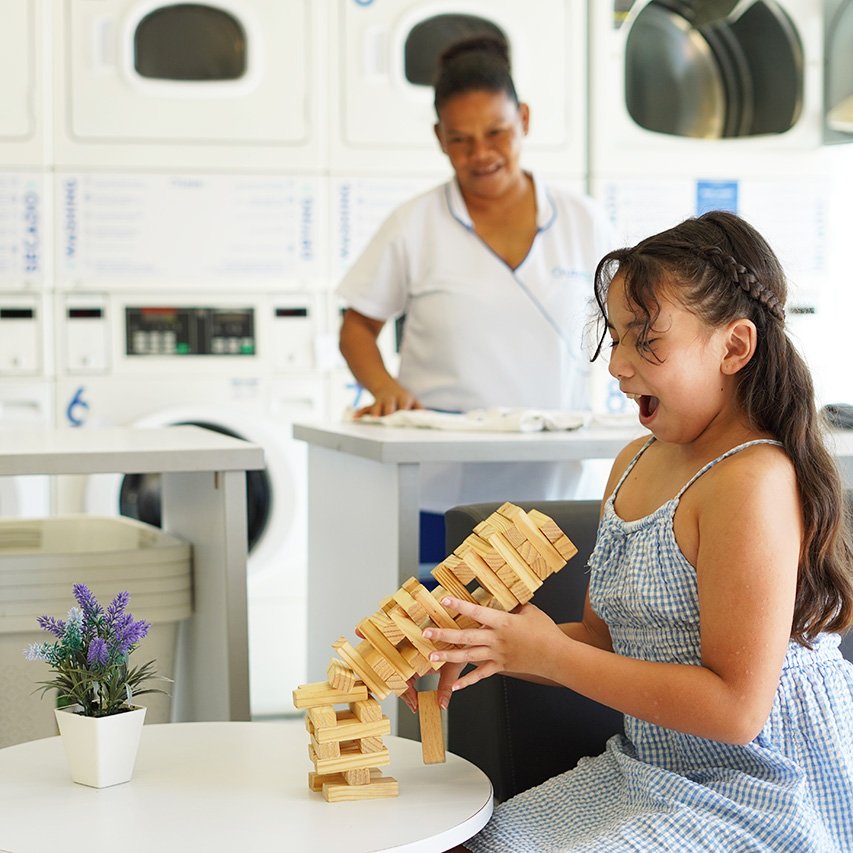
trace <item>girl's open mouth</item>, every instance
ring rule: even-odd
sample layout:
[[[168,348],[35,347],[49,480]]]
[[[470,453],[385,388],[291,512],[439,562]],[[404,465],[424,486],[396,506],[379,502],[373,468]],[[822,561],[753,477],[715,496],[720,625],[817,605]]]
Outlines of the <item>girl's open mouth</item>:
[[[659,402],[658,398],[650,395],[641,395],[637,400],[640,410],[641,419],[645,420],[650,419],[658,408]]]

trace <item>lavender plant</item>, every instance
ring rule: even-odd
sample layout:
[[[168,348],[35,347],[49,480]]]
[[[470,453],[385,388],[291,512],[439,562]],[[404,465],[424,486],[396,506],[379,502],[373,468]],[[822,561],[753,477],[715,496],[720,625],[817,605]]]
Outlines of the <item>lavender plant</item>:
[[[31,644],[24,652],[26,659],[47,661],[54,677],[40,683],[42,693],[55,688],[59,704],[78,704],[84,716],[101,717],[129,710],[134,697],[148,693],[165,693],[157,688],[143,686],[146,682],[160,677],[156,675],[153,660],[134,668],[129,667],[128,658],[149,631],[150,625],[143,620],[136,620],[126,610],[129,600],[129,592],[119,592],[105,610],[85,584],[75,584],[72,590],[78,606],[70,609],[65,620],[43,615],[37,619],[39,626],[53,636],[56,640]]]

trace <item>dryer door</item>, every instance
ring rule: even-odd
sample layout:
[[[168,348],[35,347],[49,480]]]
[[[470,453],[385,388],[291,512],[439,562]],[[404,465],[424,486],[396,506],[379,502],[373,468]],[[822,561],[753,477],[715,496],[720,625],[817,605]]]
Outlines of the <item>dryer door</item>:
[[[639,126],[650,131],[684,137],[713,139],[785,133],[797,123],[802,110],[805,64],[802,44],[790,19],[775,0],[755,0],[739,3],[734,0],[650,0],[635,16],[626,40],[625,73],[625,96],[628,113]]]
[[[213,2],[179,3],[145,0],[68,0],[64,32],[69,132],[78,141],[139,143],[144,142],[173,142],[203,144],[299,143],[308,135],[306,111],[308,77],[307,52],[309,33],[307,0],[217,0]]]

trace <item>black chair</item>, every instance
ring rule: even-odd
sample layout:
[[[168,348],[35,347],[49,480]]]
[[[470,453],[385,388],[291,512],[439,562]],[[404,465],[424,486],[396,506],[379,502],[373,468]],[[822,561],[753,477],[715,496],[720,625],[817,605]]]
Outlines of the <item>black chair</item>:
[[[488,775],[500,802],[575,766],[580,757],[601,754],[610,735],[623,732],[622,714],[568,690],[529,683],[503,676],[493,676],[454,695],[448,711],[448,750],[473,762]],[[575,621],[581,617],[588,579],[587,563],[595,541],[599,515],[598,501],[542,501],[517,504],[525,509],[537,507],[562,528],[578,548],[578,554],[536,592],[533,602],[558,622]],[[452,552],[501,503],[484,503],[454,507],[445,514],[447,554]],[[853,631],[842,641],[842,653],[853,661]],[[848,492],[848,506],[853,507],[853,492]]]

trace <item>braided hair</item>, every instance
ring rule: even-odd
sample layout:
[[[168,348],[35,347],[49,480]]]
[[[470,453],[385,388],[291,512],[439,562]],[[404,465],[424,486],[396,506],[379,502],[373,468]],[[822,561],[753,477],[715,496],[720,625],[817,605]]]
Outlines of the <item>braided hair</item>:
[[[752,427],[778,438],[795,467],[804,521],[804,532],[791,637],[806,646],[822,630],[841,632],[853,624],[853,547],[840,476],[824,441],[810,371],[787,335],[785,325],[786,278],[777,257],[761,235],[743,219],[728,212],[712,211],[648,238],[633,247],[611,251],[599,263],[595,276],[595,296],[601,318],[607,319],[607,290],[617,270],[624,279],[627,296],[638,315],[637,347],[645,359],[657,357],[647,343],[660,310],[660,297],[673,297],[710,326],[720,327],[742,317],[753,321],[757,331],[757,346],[752,358],[738,374],[737,400]],[[599,356],[608,332],[603,328],[592,360]]]

